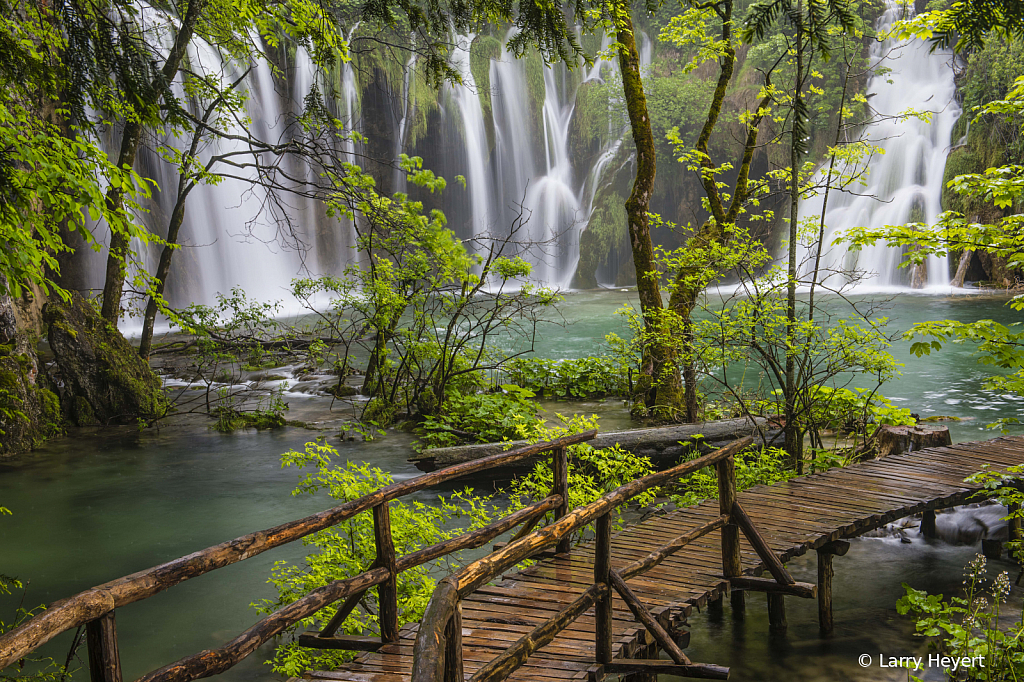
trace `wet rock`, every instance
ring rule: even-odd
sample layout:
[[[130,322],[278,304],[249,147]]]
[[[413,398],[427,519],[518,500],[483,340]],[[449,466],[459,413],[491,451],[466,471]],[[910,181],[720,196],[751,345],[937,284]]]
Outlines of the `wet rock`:
[[[28,333],[20,330],[11,298],[7,293],[7,282],[0,277],[0,362],[0,457],[20,453],[31,449],[47,438],[57,435],[63,431],[63,420],[57,395],[47,388],[45,374],[41,373],[33,339]]]
[[[106,321],[76,292],[70,302],[53,301],[47,304],[44,313],[50,346],[55,356],[61,390],[61,402],[68,417],[79,425],[121,423],[128,423],[159,418],[166,413],[167,402],[159,379],[120,332]]]

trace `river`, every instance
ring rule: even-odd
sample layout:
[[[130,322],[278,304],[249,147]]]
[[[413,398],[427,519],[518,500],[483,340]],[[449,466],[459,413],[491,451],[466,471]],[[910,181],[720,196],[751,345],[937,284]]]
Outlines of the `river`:
[[[312,431],[289,427],[274,432],[221,434],[201,428],[150,430],[80,430],[15,460],[0,462],[0,502],[14,513],[0,520],[0,571],[26,580],[26,594],[0,598],[0,618],[7,619],[16,604],[37,605],[257,529],[268,527],[330,506],[329,500],[288,494],[298,481],[297,471],[280,468],[279,454],[313,439]],[[908,619],[894,615],[901,582],[950,594],[959,586],[963,566],[977,550],[915,539],[909,544],[884,539],[857,539],[849,555],[836,560],[836,636],[826,641],[817,636],[814,604],[790,599],[789,632],[784,639],[768,638],[763,599],[752,595],[746,619],[734,624],[726,606],[724,619],[694,616],[691,649],[696,660],[734,666],[733,680],[796,680],[800,681],[906,679],[856,665],[860,653],[910,655],[923,648]],[[258,619],[249,602],[273,594],[266,582],[273,561],[300,559],[303,547],[296,545],[275,550],[186,583],[117,612],[126,680],[204,648],[219,646]],[[979,388],[987,369],[975,365],[966,346],[952,346],[922,360],[909,355],[909,343],[900,341],[892,350],[905,367],[901,376],[882,390],[885,395],[923,415],[953,415],[965,420],[949,423],[955,441],[983,439],[997,435],[983,427],[997,417],[1024,416],[1024,404],[1018,396],[996,395]],[[544,331],[537,352],[547,357],[573,357],[602,351],[604,333],[625,330],[625,322],[612,314],[636,292],[610,291],[569,294],[562,310],[568,324]],[[905,329],[913,322],[939,318],[1014,320],[1003,296],[977,294],[921,295],[900,293],[887,313],[894,328]],[[391,431],[372,443],[335,443],[344,457],[369,461],[402,479],[419,473],[407,462],[410,436]],[[602,413],[605,429],[624,424],[625,410],[617,400],[560,406]],[[258,654],[223,676],[227,681],[273,677]],[[804,557],[791,562],[796,578],[813,580],[813,557]],[[71,637],[63,636],[45,650],[63,661]]]

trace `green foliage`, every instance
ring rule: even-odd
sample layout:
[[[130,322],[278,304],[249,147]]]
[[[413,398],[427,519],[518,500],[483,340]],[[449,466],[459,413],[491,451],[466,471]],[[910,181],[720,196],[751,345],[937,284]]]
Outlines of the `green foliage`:
[[[1002,607],[1011,591],[1011,582],[1007,572],[1002,572],[990,581],[986,576],[987,569],[985,557],[979,554],[965,569],[963,595],[944,600],[942,595],[932,595],[903,583],[906,594],[897,603],[897,612],[902,615],[913,614],[916,619],[916,635],[928,638],[933,651],[955,660],[972,659],[972,665],[958,665],[954,676],[951,664],[945,671],[949,677],[970,682],[981,681],[989,682],[1018,680],[1024,671],[1024,615],[1007,625]],[[921,678],[911,673],[910,679],[920,682]]]
[[[868,389],[833,388],[826,386],[812,386],[810,390],[812,404],[811,419],[818,427],[845,433],[855,433],[866,438],[870,437],[881,425],[913,425],[917,422],[911,415],[910,409],[897,407],[886,397]]]
[[[650,460],[624,450],[617,445],[598,451],[586,442],[568,447],[569,509],[591,504],[605,494],[633,480],[654,473]],[[514,480],[507,491],[511,510],[515,511],[548,496],[553,488],[553,474],[549,462],[538,462],[530,473]],[[519,437],[530,442],[540,442],[597,428],[597,416],[577,415],[568,418],[558,414],[561,425],[549,426],[540,421],[520,424]],[[654,503],[658,490],[652,489],[638,495],[615,511],[615,528],[621,528],[624,523],[622,515],[628,507],[644,509]],[[580,529],[574,535],[577,543],[585,539],[585,529]]]
[[[275,563],[270,580],[278,592],[277,598],[261,600],[253,605],[261,613],[270,613],[333,581],[348,578],[369,569],[375,555],[374,529],[371,513],[363,512],[337,525],[304,538],[303,543],[310,552],[301,565],[279,560]],[[392,537],[397,555],[405,555],[492,522],[496,512],[489,498],[476,496],[469,488],[447,497],[440,497],[435,505],[416,501],[396,500],[389,504]],[[339,503],[357,499],[394,482],[389,474],[366,463],[347,461],[338,465],[338,451],[323,443],[307,443],[303,451],[289,451],[282,456],[282,466],[308,469],[292,495],[312,495],[322,491]],[[269,663],[277,673],[294,676],[311,669],[329,669],[353,657],[354,653],[302,648],[297,643],[297,632],[322,629],[336,612],[340,604],[331,604],[287,631],[292,638],[279,645]],[[398,577],[399,625],[420,619],[434,589],[436,577],[447,569],[452,556],[401,572]],[[358,635],[379,634],[377,591],[372,589],[365,593],[359,604],[341,627],[339,633]]]
[[[910,20],[902,22],[896,31],[901,40],[911,37],[931,41],[934,48],[938,46],[947,47],[955,43],[954,49],[958,52],[981,48],[988,40],[995,38],[1010,40],[1024,38],[1024,4],[1019,0],[959,0],[939,9],[929,7],[929,11],[917,15]]]
[[[493,443],[511,439],[517,435],[522,424],[535,421],[537,413],[537,405],[532,399],[535,394],[531,390],[510,384],[501,386],[502,393],[477,393],[465,395],[453,392],[445,399],[437,416],[427,416],[418,426],[416,430],[422,434],[417,445],[423,448],[432,448],[449,446],[467,442]]]
[[[246,400],[232,393],[229,387],[218,389],[219,399],[211,414],[215,421],[210,428],[226,434],[242,428],[254,428],[258,431],[279,428],[287,424],[283,413],[289,409],[282,396],[285,387],[282,386],[268,394],[259,396],[251,409],[246,407]]]
[[[735,458],[736,488],[738,492],[757,485],[768,485],[787,480],[795,476],[796,472],[787,466],[787,453],[782,449],[765,447],[755,452],[745,453]],[[705,467],[684,479],[674,486],[674,491],[671,497],[673,503],[680,507],[693,506],[704,500],[718,497],[718,479],[714,467]],[[695,453],[688,459],[697,459],[701,453]]]
[[[383,427],[401,413],[434,416],[454,393],[470,394],[481,388],[480,371],[498,369],[511,358],[531,351],[541,311],[559,300],[553,291],[526,282],[532,266],[520,257],[502,255],[523,224],[517,221],[508,237],[477,236],[478,250],[474,253],[446,227],[445,215],[436,209],[425,214],[423,204],[400,192],[390,199],[376,193],[373,178],[348,163],[346,176],[335,179],[338,189],[330,204],[331,212],[351,217],[358,213],[356,246],[362,261],[348,264],[341,275],[293,281],[293,295],[314,314],[314,325],[305,332],[315,337],[330,337],[336,346],[327,356],[347,367],[352,347],[364,347],[369,354],[362,392],[373,399],[366,405],[375,418],[362,417]],[[410,183],[432,194],[445,190],[446,181],[422,167],[422,159],[402,156],[402,164]],[[526,347],[511,353],[500,351],[498,341],[523,340]],[[317,295],[330,296],[330,307],[326,312],[314,300]]]
[[[608,396],[624,396],[629,394],[629,368],[620,358],[613,356],[590,356],[576,359],[516,358],[505,365],[504,372],[514,384],[525,387],[540,395],[569,400]]]
[[[491,85],[490,78],[490,61],[499,59],[502,51],[502,45],[498,39],[488,35],[478,35],[473,41],[470,47],[470,68],[480,101],[483,112],[483,117],[485,121],[491,120],[492,114]]]

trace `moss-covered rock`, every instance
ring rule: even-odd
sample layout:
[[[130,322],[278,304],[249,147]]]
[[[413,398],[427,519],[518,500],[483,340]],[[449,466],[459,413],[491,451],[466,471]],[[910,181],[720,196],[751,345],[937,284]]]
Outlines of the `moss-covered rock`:
[[[596,160],[605,141],[609,136],[609,100],[608,87],[596,80],[583,82],[577,89],[575,104],[568,128],[567,135],[568,153],[576,178],[584,178]]]
[[[543,151],[544,131],[543,110],[546,97],[546,88],[544,80],[544,71],[546,67],[540,54],[535,49],[531,49],[525,56],[525,70],[528,104],[530,115],[530,123],[533,133],[533,141]]]
[[[64,423],[57,396],[46,386],[46,373],[41,373],[33,335],[26,333],[16,313],[15,305],[7,292],[7,281],[0,276],[0,457],[30,450],[44,440],[62,432]]]
[[[610,163],[603,182],[597,192],[589,222],[580,237],[580,254],[573,286],[579,288],[595,288],[600,281],[620,286],[635,285],[635,271],[632,264],[632,254],[628,234],[628,220],[625,209],[625,200],[631,187],[634,174],[631,147],[624,143]]]
[[[502,50],[501,42],[497,38],[487,35],[478,35],[473,41],[470,48],[470,69],[480,101],[488,139],[489,148],[493,149],[495,141],[492,107],[492,86],[490,80],[490,61],[500,58]]]
[[[127,423],[158,418],[166,413],[167,401],[159,380],[117,328],[107,322],[77,293],[70,302],[50,301],[44,312],[50,346],[54,354],[63,390],[61,399],[67,415],[79,425],[94,424]]]
[[[45,440],[62,432],[63,420],[57,399],[54,393],[41,385],[36,356],[27,338],[20,334],[16,340],[0,347],[0,457],[29,450]]]

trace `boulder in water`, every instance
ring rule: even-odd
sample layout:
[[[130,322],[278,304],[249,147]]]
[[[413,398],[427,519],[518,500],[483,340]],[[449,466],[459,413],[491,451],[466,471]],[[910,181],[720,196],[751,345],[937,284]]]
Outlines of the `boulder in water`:
[[[166,413],[167,403],[160,381],[118,329],[103,319],[85,299],[75,292],[70,302],[50,301],[44,312],[50,346],[54,354],[59,375],[62,402],[66,415],[80,426],[117,423],[128,423],[159,418]]]

